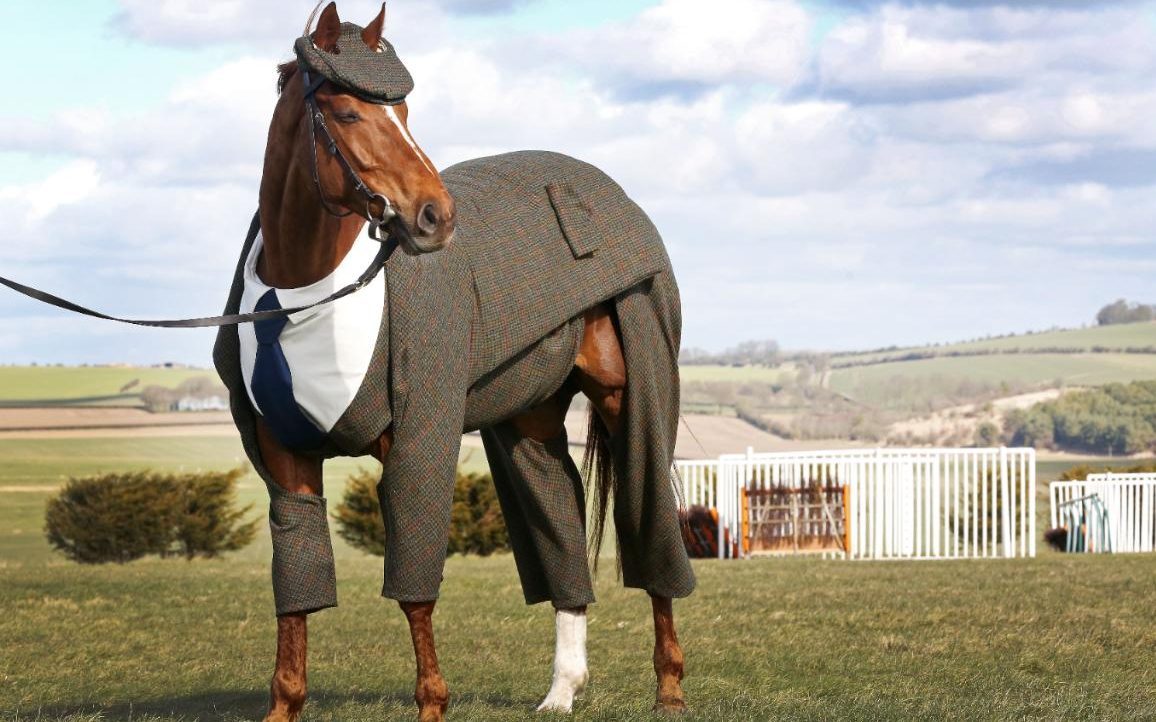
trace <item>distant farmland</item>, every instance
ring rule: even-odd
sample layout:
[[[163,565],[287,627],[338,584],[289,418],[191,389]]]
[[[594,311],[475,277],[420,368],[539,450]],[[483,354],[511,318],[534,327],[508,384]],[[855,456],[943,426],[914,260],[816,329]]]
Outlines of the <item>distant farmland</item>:
[[[882,351],[844,354],[838,354],[832,358],[833,365],[838,366],[850,363],[879,362],[902,359],[905,355],[929,353],[943,354],[984,352],[994,354],[1062,349],[1074,352],[1078,350],[1090,352],[1094,350],[1156,349],[1156,321],[1074,329],[1050,331],[934,346],[911,347]]]
[[[12,406],[13,402],[30,405],[45,405],[107,403],[134,405],[139,401],[139,392],[147,386],[154,385],[175,388],[183,381],[199,377],[217,378],[215,371],[206,369],[181,368],[9,366],[0,368],[0,402]],[[130,388],[124,389],[134,381],[138,382]]]
[[[962,381],[973,381],[979,386],[994,387],[1005,383],[1010,390],[1044,388],[1059,386],[1089,386],[1109,383],[1156,379],[1156,354],[1026,354],[967,357],[949,357],[903,362],[893,362],[831,371],[829,384],[830,388],[859,402],[873,405],[893,403],[895,388],[899,378],[912,394],[921,388],[931,392],[938,387],[957,386]]]

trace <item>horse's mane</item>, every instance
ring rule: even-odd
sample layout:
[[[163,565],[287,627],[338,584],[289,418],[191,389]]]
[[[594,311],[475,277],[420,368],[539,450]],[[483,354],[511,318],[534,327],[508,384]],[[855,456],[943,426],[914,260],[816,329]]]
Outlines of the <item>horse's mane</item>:
[[[295,60],[291,60],[277,65],[278,74],[277,91],[279,95],[283,92],[285,87],[298,71],[298,62]]]

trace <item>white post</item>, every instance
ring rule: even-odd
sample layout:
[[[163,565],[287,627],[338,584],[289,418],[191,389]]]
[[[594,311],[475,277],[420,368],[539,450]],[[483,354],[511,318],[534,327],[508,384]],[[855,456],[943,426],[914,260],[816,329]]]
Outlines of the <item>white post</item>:
[[[1013,503],[1010,491],[1009,476],[1010,472],[1007,455],[1007,449],[1001,446],[999,452],[999,472],[1001,479],[1000,491],[1002,504],[1001,514],[1003,555],[1007,558],[1014,557],[1014,544],[1012,536],[1012,513]]]

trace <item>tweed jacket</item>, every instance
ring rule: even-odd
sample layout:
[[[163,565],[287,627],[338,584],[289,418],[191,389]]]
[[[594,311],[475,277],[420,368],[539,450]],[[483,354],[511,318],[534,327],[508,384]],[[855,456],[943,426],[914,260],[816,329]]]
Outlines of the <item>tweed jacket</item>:
[[[330,434],[331,444],[323,450],[324,455],[358,454],[393,422],[390,381],[391,362],[398,367],[432,329],[448,319],[420,313],[436,311],[428,297],[439,296],[466,321],[452,354],[465,362],[470,400],[463,430],[474,430],[511,415],[537,400],[540,393],[515,393],[526,383],[504,384],[499,368],[517,362],[529,367],[533,348],[547,340],[547,350],[569,349],[581,312],[668,268],[669,262],[655,226],[613,180],[591,165],[560,154],[542,151],[524,151],[461,162],[441,174],[457,205],[457,228],[453,244],[441,252],[416,256],[397,251],[386,265],[387,301],[380,328],[365,330],[378,338],[363,385]],[[252,442],[255,416],[240,370],[237,328],[221,327],[214,351],[215,366],[230,393],[233,416],[246,441],[246,451],[259,472],[268,476]],[[244,287],[244,266],[257,231],[256,218],[243,246],[225,313],[237,312]],[[407,390],[416,380],[394,372],[393,384]],[[409,324],[413,337],[390,328],[391,323]],[[419,378],[429,372],[414,369]],[[391,358],[391,344],[399,349]]]
[[[396,251],[386,265],[386,306],[380,328],[365,330],[378,335],[377,347],[360,391],[332,430],[322,455],[357,455],[392,423],[395,442],[385,464],[381,493],[388,539],[417,541],[387,544],[385,595],[401,600],[420,601],[436,598],[442,565],[426,557],[440,546],[443,557],[450,516],[452,489],[461,432],[491,425],[545,400],[560,387],[573,363],[582,334],[581,312],[669,268],[669,261],[656,228],[614,181],[592,166],[554,152],[526,151],[466,161],[441,173],[458,207],[455,241],[443,251],[416,256]],[[260,458],[255,436],[255,415],[239,369],[237,329],[223,326],[213,354],[218,371],[230,392],[232,412],[251,462],[267,483],[273,481]],[[225,312],[236,312],[243,286],[241,272],[255,233],[251,228]],[[392,520],[411,520],[404,528],[389,528]],[[427,566],[432,574],[414,574]],[[404,505],[405,513],[388,513]]]

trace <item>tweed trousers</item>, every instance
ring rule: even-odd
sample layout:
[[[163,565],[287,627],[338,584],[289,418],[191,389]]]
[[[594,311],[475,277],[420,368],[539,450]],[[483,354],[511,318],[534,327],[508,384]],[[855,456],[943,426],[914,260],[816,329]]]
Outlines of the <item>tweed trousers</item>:
[[[526,603],[533,604],[549,600],[558,609],[572,609],[595,602],[586,551],[585,497],[581,477],[571,456],[565,429],[553,439],[541,442],[522,436],[509,421],[482,430],[482,436],[511,543]]]
[[[582,312],[600,303],[614,302],[621,324],[629,377],[623,431],[613,446],[621,482],[613,503],[625,584],[668,596],[686,596],[695,585],[681,540],[669,471],[678,411],[677,359],[680,325],[677,289],[661,239],[652,223],[612,180],[591,166],[554,153],[524,152],[469,161],[442,172],[458,206],[456,241],[443,251],[418,256],[396,251],[385,267],[387,312],[377,333],[377,347],[364,385],[317,455],[356,455],[390,426],[395,442],[385,462],[379,490],[387,535],[383,595],[403,601],[426,601],[438,597],[446,551],[456,464],[463,430],[483,429],[528,600],[577,605],[589,595],[584,554],[576,555],[585,519],[575,474],[555,445],[536,446],[511,437],[504,421],[545,401],[560,388],[572,368],[583,327]],[[319,609],[336,604],[332,556],[324,500],[282,492],[262,462],[255,434],[256,417],[241,379],[236,328],[223,327],[213,353],[218,371],[229,390],[233,416],[252,464],[270,488],[274,554],[274,595],[278,614]],[[236,311],[241,293],[240,265],[226,310]],[[257,231],[255,221],[241,255],[242,263]],[[549,489],[562,489],[564,496],[543,501]]]

